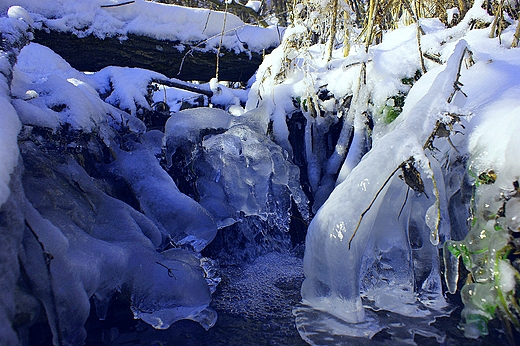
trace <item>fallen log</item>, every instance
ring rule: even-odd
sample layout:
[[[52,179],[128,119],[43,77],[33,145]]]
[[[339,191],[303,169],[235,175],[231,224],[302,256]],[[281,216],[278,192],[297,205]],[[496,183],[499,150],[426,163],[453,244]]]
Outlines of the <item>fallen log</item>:
[[[170,78],[175,78],[187,81],[208,81],[215,76],[216,56],[214,52],[202,52],[203,47],[195,48],[187,44],[177,41],[158,40],[154,38],[129,34],[128,39],[124,40],[114,37],[102,39],[92,36],[80,38],[74,34],[54,31],[36,30],[34,42],[47,46],[61,56],[73,67],[81,71],[87,71],[94,72],[108,66],[121,66],[142,68],[152,70],[163,74]],[[219,72],[219,79],[223,81],[246,82],[253,76],[263,59],[263,53],[250,52],[250,56],[244,52],[237,54],[229,50],[221,49]],[[264,53],[269,53],[275,47],[268,47]]]

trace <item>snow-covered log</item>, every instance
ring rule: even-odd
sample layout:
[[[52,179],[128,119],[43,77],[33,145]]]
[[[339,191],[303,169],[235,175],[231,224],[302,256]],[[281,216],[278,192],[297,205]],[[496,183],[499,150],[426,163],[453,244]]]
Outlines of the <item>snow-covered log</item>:
[[[155,71],[171,77],[187,80],[208,81],[215,76],[217,53],[219,53],[219,78],[224,81],[247,81],[254,73],[261,62],[263,55],[279,44],[284,30],[273,25],[269,27],[261,27],[244,23],[240,18],[233,14],[201,8],[190,8],[141,0],[125,1],[86,0],[65,2],[60,7],[59,12],[44,4],[30,0],[5,0],[0,3],[0,14],[15,5],[23,7],[34,21],[36,42],[46,45],[63,57],[75,68],[82,71],[97,71],[108,66],[118,66],[139,67]]]
[[[108,66],[122,66],[143,68],[161,73],[169,77],[173,77],[187,81],[192,80],[208,81],[215,76],[216,62],[216,53],[207,50],[193,49],[187,44],[178,41],[164,40],[138,35],[128,35],[128,40],[121,40],[116,37],[109,37],[101,39],[91,35],[81,38],[71,33],[37,30],[34,41],[50,48],[64,58],[76,69],[82,71],[98,71]],[[219,74],[219,80],[247,82],[258,68],[262,61],[263,54],[255,52],[235,52],[224,48],[220,51]],[[274,47],[265,47],[267,53]]]

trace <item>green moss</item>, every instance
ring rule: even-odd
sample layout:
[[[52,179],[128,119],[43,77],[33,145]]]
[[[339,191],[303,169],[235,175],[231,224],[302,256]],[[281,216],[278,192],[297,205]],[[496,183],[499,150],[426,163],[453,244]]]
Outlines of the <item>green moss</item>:
[[[397,94],[399,95],[395,95],[388,98],[385,106],[382,111],[382,115],[383,115],[382,119],[384,123],[388,124],[394,121],[401,113],[406,99],[406,95],[402,93]]]
[[[383,118],[384,122],[388,124],[392,122],[400,115],[401,111],[393,107],[386,106],[387,109]]]

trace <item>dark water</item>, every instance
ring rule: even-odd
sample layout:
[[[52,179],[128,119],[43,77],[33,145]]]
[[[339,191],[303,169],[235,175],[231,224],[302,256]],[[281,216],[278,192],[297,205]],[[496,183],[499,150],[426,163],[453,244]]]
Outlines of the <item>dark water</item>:
[[[145,323],[133,320],[129,307],[125,302],[116,299],[106,320],[102,322],[91,319],[88,324],[89,334],[88,345],[109,345],[128,346],[133,345],[168,346],[225,345],[232,346],[255,345],[307,345],[300,337],[295,326],[292,308],[301,300],[300,291],[303,275],[301,259],[289,255],[269,254],[259,258],[249,265],[224,267],[219,270],[222,280],[213,296],[212,307],[218,312],[218,319],[215,326],[206,332],[198,323],[190,321],[180,321],[174,324],[167,330],[156,330]]]
[[[95,317],[94,309],[86,325],[88,335],[86,344],[90,346],[99,345],[130,346],[134,345],[159,346],[241,346],[286,345],[303,346],[308,344],[299,337],[291,310],[301,301],[300,288],[303,277],[301,260],[293,257],[276,255],[268,255],[247,266],[229,266],[221,269],[222,281],[213,296],[212,306],[218,312],[218,319],[215,326],[206,332],[198,323],[190,321],[179,321],[166,330],[156,330],[143,322],[134,320],[128,304],[122,297],[115,297],[110,307],[106,320],[100,321]],[[446,337],[442,345],[456,346],[487,345],[520,345],[520,340],[508,340],[497,320],[490,323],[490,335],[478,340],[466,339],[459,327],[461,307],[456,307],[450,317],[438,318],[433,326],[444,332]],[[43,322],[32,328],[30,342],[33,346],[51,345],[51,334]],[[383,330],[374,336],[372,340],[358,340],[344,345],[397,345],[387,332]],[[418,346],[439,345],[435,338],[415,335],[414,340]],[[457,296],[451,296],[454,305],[460,304]]]

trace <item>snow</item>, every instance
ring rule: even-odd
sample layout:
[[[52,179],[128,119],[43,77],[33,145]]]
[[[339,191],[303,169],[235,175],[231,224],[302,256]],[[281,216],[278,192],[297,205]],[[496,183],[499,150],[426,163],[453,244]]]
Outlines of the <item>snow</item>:
[[[446,14],[447,12],[447,21],[450,25],[460,14],[460,12],[458,8],[454,7],[454,8],[447,9]]]
[[[5,203],[10,193],[9,185],[10,177],[19,161],[19,152],[17,142],[17,136],[21,128],[21,124],[16,112],[11,103],[10,93],[9,78],[12,72],[11,61],[13,52],[7,52],[0,49],[0,108],[2,112],[0,119],[0,151],[0,206]],[[29,23],[24,20],[27,20],[26,13],[20,7],[15,7],[9,11],[7,18],[0,18],[0,30],[2,33],[2,49],[9,48],[9,44],[14,44],[16,39],[22,39],[29,27]]]
[[[2,149],[0,153],[0,206],[6,201],[10,193],[9,186],[10,176],[18,162],[19,155],[17,141],[17,135],[21,128],[21,124],[18,118],[16,111],[11,104],[9,96],[3,93],[0,96],[0,106],[2,110],[2,117],[0,117],[0,145]],[[0,83],[5,84],[5,81],[0,81]]]
[[[245,6],[250,8],[254,10],[255,12],[259,12],[262,3],[261,1],[257,1],[249,0],[246,4]]]

